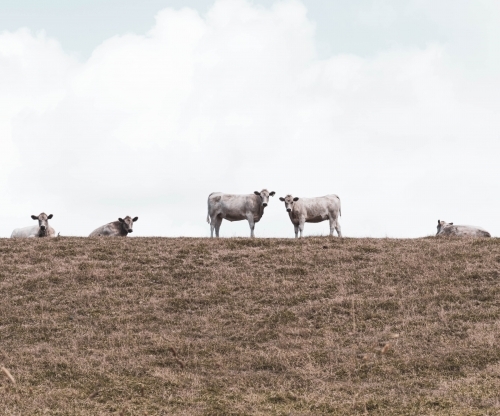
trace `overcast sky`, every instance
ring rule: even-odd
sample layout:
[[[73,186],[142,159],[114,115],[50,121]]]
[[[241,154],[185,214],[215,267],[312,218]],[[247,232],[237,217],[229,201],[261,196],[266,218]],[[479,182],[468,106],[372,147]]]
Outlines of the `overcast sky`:
[[[500,235],[500,198],[498,194],[500,143],[500,5],[497,0],[407,0],[302,1],[196,0],[55,1],[20,0],[0,5],[0,237],[9,237],[14,228],[36,224],[29,216],[43,212],[55,215],[50,224],[62,235],[87,235],[98,226],[127,215],[140,217],[134,228],[136,236],[210,236],[206,203],[209,192],[248,193],[265,188],[276,192],[255,232],[258,237],[294,237],[293,227],[278,196],[313,197],[336,192],[342,200],[341,231],[348,237],[417,237],[435,234],[437,220],[482,226],[496,236]],[[249,236],[248,222],[222,222],[221,236]],[[304,235],[328,234],[328,222],[306,225]]]

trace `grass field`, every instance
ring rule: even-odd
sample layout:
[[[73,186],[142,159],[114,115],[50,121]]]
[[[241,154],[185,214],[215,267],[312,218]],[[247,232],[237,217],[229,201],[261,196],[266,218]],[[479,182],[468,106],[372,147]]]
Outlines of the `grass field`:
[[[173,415],[317,415],[321,414],[432,415],[500,415],[500,239],[333,239],[325,237],[301,239],[190,239],[144,238],[100,239],[76,238],[0,240],[0,365],[10,371],[15,384],[0,370],[0,415]]]

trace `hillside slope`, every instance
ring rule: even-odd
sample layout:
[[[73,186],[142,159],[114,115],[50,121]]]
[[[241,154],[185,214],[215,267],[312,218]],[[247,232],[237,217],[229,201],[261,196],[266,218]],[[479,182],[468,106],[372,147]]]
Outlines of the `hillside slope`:
[[[268,414],[348,414],[483,415],[500,413],[500,348],[499,343],[500,239],[331,239],[326,237],[301,239],[200,239],[134,238],[112,239],[63,238],[48,240],[0,240],[0,363],[11,371],[15,385],[0,371],[1,415],[183,414],[187,415]]]

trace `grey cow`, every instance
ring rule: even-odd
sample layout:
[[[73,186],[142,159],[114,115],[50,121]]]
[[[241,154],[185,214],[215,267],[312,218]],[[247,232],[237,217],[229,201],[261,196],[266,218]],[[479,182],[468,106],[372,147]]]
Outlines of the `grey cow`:
[[[341,215],[341,207],[340,198],[334,194],[321,197],[309,198],[301,198],[288,195],[285,197],[280,197],[281,201],[285,202],[285,206],[295,230],[295,236],[297,239],[299,230],[302,237],[305,222],[316,223],[329,220],[330,226],[330,235],[332,237],[335,229],[339,237],[342,237],[340,224],[338,220]]]
[[[124,218],[119,218],[118,221],[111,222],[98,228],[91,233],[89,237],[105,236],[116,237],[114,236],[120,237],[118,236],[124,237],[133,232],[133,222],[137,222],[138,217],[131,218],[129,215]]]
[[[44,213],[42,213],[37,216],[32,214],[31,218],[34,220],[38,220],[38,225],[19,228],[15,229],[11,234],[11,238],[20,238],[43,237],[55,237],[55,230],[49,226],[48,220],[54,216],[52,214],[48,215]]]
[[[452,223],[447,223],[443,221],[438,220],[437,231],[436,236],[454,236],[477,237],[491,237],[491,234],[482,228],[474,226],[462,225],[454,225],[452,221]]]
[[[211,229],[211,238],[213,238],[213,232],[215,228],[216,237],[219,237],[219,230],[223,219],[230,221],[248,220],[251,232],[251,237],[255,237],[254,233],[255,223],[259,222],[264,213],[264,208],[268,205],[269,197],[275,195],[274,191],[270,192],[264,188],[261,192],[255,191],[254,194],[237,195],[218,192],[211,193],[208,198],[208,208],[207,221],[210,225]]]

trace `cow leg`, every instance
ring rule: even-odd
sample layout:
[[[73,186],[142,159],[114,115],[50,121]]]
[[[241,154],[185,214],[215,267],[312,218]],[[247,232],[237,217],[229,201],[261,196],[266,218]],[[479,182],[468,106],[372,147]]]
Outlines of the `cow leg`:
[[[221,219],[218,215],[215,219],[215,229],[216,237],[219,238],[219,232],[222,221],[222,217]]]
[[[335,225],[336,221],[335,217],[331,216],[329,217],[330,231],[330,237],[333,237],[334,233]]]
[[[210,226],[211,238],[213,238],[213,233],[215,228],[216,220],[217,222],[217,217],[213,218],[210,218]]]
[[[335,223],[336,224],[335,226],[336,232],[337,230],[338,237],[342,237],[341,228],[340,224],[339,223],[337,219]]]
[[[299,222],[299,226],[298,226],[300,233],[300,238],[302,238],[304,228],[305,220],[300,220]]]
[[[298,234],[299,226],[294,224],[295,236],[295,238],[298,238]]]
[[[253,213],[252,213],[248,215],[247,216],[247,220],[248,220],[251,232],[251,238],[253,238],[255,237],[254,232],[255,225]]]
[[[330,227],[330,236],[333,237],[334,233],[334,229],[337,231],[338,237],[342,237],[340,223],[339,225],[338,218],[338,217],[333,216],[333,215],[329,217]]]

